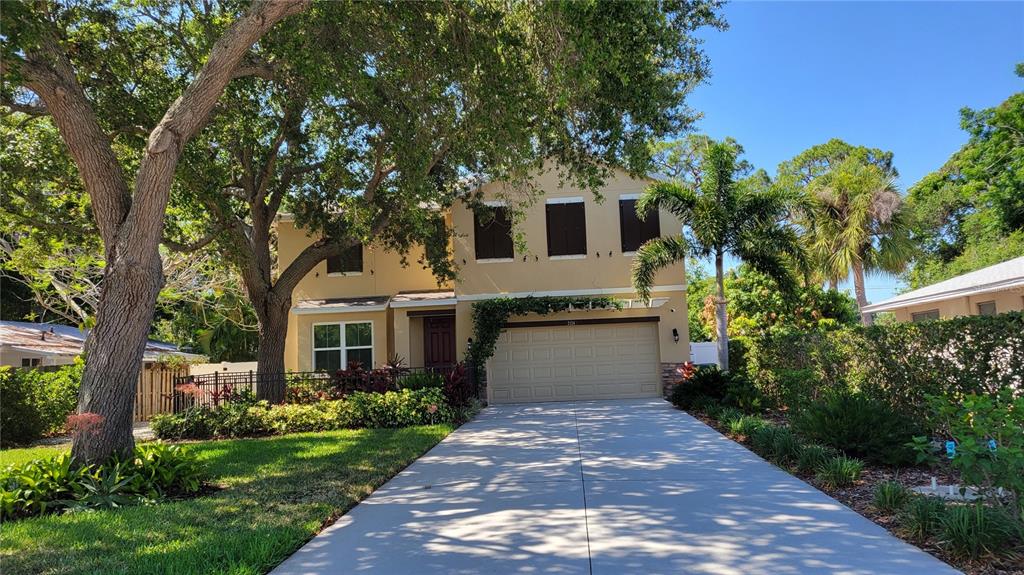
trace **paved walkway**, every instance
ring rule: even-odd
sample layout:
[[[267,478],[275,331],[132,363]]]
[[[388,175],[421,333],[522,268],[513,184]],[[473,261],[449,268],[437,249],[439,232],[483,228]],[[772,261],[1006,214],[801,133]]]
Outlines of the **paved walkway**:
[[[384,574],[469,574],[544,573],[573,574],[682,573],[779,575],[812,573],[948,575],[957,571],[902,541],[814,488],[767,463],[695,419],[660,400],[536,404],[488,408],[311,541],[274,571],[275,575],[363,573]]]

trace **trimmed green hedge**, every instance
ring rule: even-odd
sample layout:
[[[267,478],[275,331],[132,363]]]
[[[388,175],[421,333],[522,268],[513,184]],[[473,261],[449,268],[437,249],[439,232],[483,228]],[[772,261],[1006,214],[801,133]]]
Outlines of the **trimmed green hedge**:
[[[78,362],[52,371],[0,367],[0,446],[4,447],[30,443],[46,435],[60,432],[64,426],[68,415],[75,410],[84,364]]]
[[[1024,313],[1013,312],[992,316],[972,316],[922,323],[905,323],[838,330],[795,333],[748,341],[746,368],[763,393],[775,403],[793,408],[839,391],[856,391],[889,404],[903,413],[925,420],[928,415],[926,395],[961,398],[969,394],[994,396],[1006,388],[1018,396],[1024,393]]]
[[[215,437],[249,437],[277,434],[352,428],[384,428],[454,422],[459,414],[446,402],[442,389],[432,389],[391,391],[384,393],[353,392],[341,400],[327,400],[306,404],[271,405],[247,396],[222,404],[218,407],[200,406],[175,414],[162,414],[154,416],[150,423],[155,434],[162,439],[207,439]]]

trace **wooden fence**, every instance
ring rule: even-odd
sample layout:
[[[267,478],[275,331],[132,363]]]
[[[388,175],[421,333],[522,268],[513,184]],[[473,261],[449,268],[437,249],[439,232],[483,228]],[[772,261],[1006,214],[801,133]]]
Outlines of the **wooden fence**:
[[[137,385],[134,412],[134,418],[136,422],[147,421],[155,414],[173,412],[173,402],[175,378],[189,375],[188,366],[170,367],[160,364],[146,364],[141,371]]]

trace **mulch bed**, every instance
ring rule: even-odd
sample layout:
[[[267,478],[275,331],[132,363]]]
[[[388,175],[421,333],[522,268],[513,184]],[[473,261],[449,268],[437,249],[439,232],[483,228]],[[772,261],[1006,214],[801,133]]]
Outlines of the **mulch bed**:
[[[959,477],[954,470],[946,468],[931,469],[917,468],[892,468],[865,462],[861,478],[852,486],[835,489],[829,489],[820,484],[813,476],[787,469],[786,471],[824,492],[868,519],[883,527],[895,536],[916,546],[969,575],[1024,575],[1024,549],[1004,557],[987,557],[971,561],[950,554],[933,539],[917,540],[905,536],[899,528],[897,515],[877,511],[873,504],[873,493],[876,485],[886,481],[897,481],[908,489],[928,485],[934,476],[939,484],[959,484]],[[727,437],[749,447],[746,437],[734,435],[717,421],[702,414],[692,414]],[[787,425],[783,413],[768,413],[760,416],[775,425]]]

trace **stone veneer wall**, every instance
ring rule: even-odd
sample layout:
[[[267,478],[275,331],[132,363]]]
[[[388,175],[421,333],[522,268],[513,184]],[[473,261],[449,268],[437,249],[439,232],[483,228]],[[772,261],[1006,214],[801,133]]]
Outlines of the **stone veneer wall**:
[[[663,395],[667,399],[669,398],[678,376],[676,370],[684,364],[682,363],[661,362],[660,365],[660,373]]]

